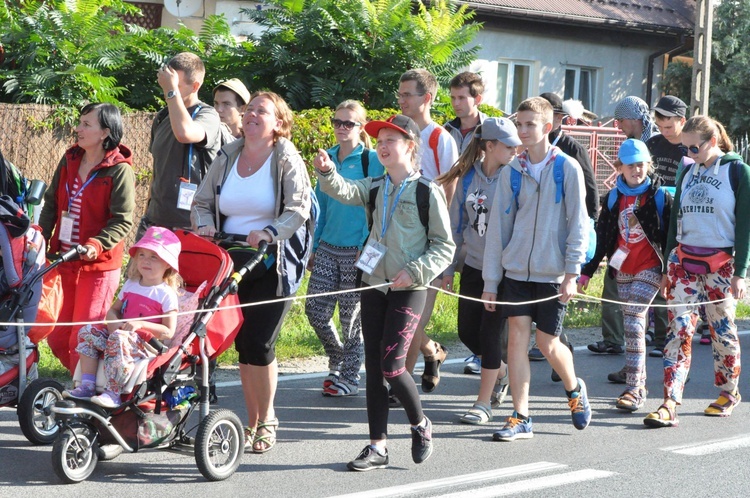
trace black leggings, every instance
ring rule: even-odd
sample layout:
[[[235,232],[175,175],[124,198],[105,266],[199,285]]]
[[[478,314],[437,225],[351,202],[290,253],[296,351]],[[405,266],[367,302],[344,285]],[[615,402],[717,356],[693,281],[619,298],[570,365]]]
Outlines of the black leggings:
[[[385,294],[379,290],[369,289],[361,293],[362,327],[365,349],[366,387],[366,400],[370,437],[373,441],[387,438],[387,426],[389,410],[388,389],[384,381],[389,383],[393,393],[401,402],[411,425],[417,425],[423,420],[423,414],[420,399],[414,379],[406,369],[405,364],[407,352],[413,338],[425,304],[426,290],[387,291]]]
[[[471,350],[473,354],[482,356],[482,367],[489,369],[495,369],[500,368],[502,360],[507,362],[507,336],[506,319],[502,317],[501,311],[498,306],[494,312],[487,311],[482,303],[465,299],[459,299],[458,306],[458,334],[461,341]],[[460,295],[469,297],[480,298],[484,289],[484,283],[481,271],[464,264],[460,282]],[[497,295],[501,297],[502,293],[498,288]]]
[[[275,345],[285,317],[291,306],[292,300],[258,306],[242,307],[243,324],[235,340],[235,346],[239,354],[239,363],[257,366],[267,366],[275,360]],[[276,292],[279,278],[274,264],[262,277],[252,280],[245,278],[240,282],[238,290],[239,301],[243,304],[278,299]]]

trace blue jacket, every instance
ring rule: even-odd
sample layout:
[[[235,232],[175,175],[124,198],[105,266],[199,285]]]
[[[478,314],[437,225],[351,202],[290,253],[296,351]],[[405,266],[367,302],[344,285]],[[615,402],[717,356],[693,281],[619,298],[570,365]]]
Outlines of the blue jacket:
[[[364,207],[357,205],[346,205],[334,199],[322,191],[319,182],[315,189],[320,207],[318,221],[315,229],[313,251],[316,251],[321,240],[330,245],[341,247],[355,247],[362,248],[369,234],[367,219]],[[341,146],[337,145],[327,151],[340,175],[346,179],[357,180],[365,178],[361,160],[363,152],[369,153],[368,177],[377,177],[384,174],[384,169],[374,150],[365,151],[361,143],[339,164],[338,155]]]

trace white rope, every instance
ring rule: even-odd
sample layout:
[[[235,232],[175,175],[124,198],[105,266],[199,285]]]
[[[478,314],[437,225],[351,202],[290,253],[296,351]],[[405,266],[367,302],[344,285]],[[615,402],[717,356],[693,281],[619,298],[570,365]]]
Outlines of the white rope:
[[[354,289],[349,289],[297,296],[292,296],[263,301],[211,308],[177,312],[178,316],[257,306],[289,301],[336,295],[386,287],[391,286],[390,282],[383,283]],[[37,326],[59,326],[82,327],[87,325],[117,323],[163,318],[174,315],[171,313],[158,315],[146,316],[129,319],[68,322],[23,322],[24,327],[29,328]],[[504,306],[519,306],[540,303],[560,298],[563,294],[558,294],[544,298],[519,302],[492,301],[466,296],[431,285],[426,285],[425,287],[459,298],[487,304],[494,304]],[[604,302],[621,305],[631,306],[635,305],[642,306],[646,305],[608,299],[576,293],[574,299],[590,302]],[[716,304],[731,298],[728,297],[720,300],[704,301],[697,303],[671,305],[667,304],[649,304],[648,307],[672,308],[683,307],[692,307],[707,304]],[[18,326],[19,322],[0,322],[0,327]]]

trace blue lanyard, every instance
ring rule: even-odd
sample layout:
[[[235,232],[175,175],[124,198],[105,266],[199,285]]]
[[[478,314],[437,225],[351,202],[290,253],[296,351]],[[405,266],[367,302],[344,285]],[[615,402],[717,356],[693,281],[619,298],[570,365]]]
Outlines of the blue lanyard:
[[[90,175],[86,181],[76,193],[76,194],[71,197],[70,194],[69,186],[67,182],[65,184],[66,192],[68,196],[68,211],[69,213],[73,202],[93,180],[98,174],[97,170],[94,174]]]
[[[407,184],[407,181],[410,176],[403,180],[401,186],[390,210],[388,217],[384,217],[382,222],[381,235],[380,239],[383,239],[390,221],[393,216],[400,198]],[[388,206],[389,189],[390,181],[390,176],[386,174],[383,199],[383,210],[384,214]]]
[[[191,174],[192,170],[191,163],[193,151],[193,143],[190,143],[188,152],[187,161],[187,179],[188,183],[191,183]],[[197,114],[203,106],[199,104],[194,110],[190,118],[194,121]]]

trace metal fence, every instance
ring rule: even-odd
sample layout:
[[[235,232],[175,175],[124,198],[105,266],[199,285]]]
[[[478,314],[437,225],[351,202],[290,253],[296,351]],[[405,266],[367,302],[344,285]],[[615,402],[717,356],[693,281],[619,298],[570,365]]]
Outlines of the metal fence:
[[[563,126],[564,130],[588,149],[591,162],[595,172],[600,195],[604,194],[614,187],[615,178],[617,174],[614,164],[620,145],[627,138],[617,128],[607,127]]]

